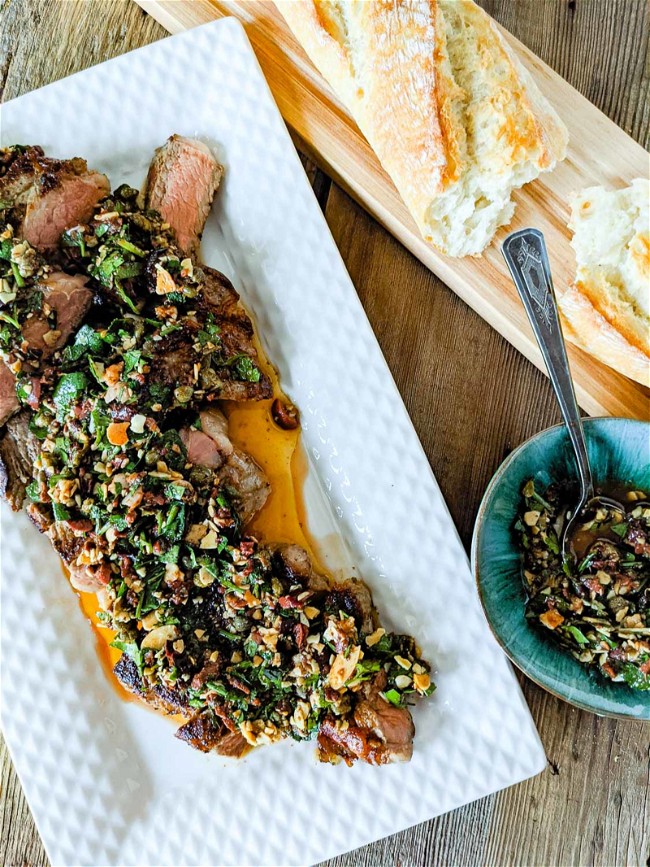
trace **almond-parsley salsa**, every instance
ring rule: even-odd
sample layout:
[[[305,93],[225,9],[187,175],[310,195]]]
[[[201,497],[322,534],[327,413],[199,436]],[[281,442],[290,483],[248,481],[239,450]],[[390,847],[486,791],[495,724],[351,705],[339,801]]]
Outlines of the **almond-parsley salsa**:
[[[650,690],[650,504],[644,491],[628,491],[618,498],[624,510],[601,507],[585,515],[570,541],[574,556],[563,558],[560,541],[570,499],[566,485],[552,484],[545,490],[539,490],[531,479],[522,489],[523,503],[514,527],[523,556],[523,581],[527,593],[526,618],[584,665],[596,669],[607,679],[640,690]]]

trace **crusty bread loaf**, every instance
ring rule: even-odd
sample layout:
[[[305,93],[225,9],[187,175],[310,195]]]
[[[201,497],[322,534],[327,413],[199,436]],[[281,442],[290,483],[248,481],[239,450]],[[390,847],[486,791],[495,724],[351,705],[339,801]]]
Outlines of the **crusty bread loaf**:
[[[477,255],[488,244],[497,228],[512,219],[511,191],[553,167],[566,154],[567,130],[502,38],[489,16],[469,0],[281,0],[277,4],[299,41],[353,115],[404,199],[425,239],[450,256]]]
[[[650,181],[638,178],[624,189],[609,191],[601,187],[587,188],[574,198],[569,226],[574,233],[572,244],[576,254],[577,266],[575,283],[567,288],[558,287],[558,302],[565,321],[565,331],[569,339],[603,362],[645,385],[650,385]]]

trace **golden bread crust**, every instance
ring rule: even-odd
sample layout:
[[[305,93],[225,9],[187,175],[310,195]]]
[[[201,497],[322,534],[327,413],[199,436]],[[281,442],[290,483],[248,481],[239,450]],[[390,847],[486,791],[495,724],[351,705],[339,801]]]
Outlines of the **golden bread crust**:
[[[650,185],[647,179],[638,179],[618,190],[609,190],[599,187],[587,188],[574,197],[569,227],[574,231],[572,245],[576,253],[576,278],[572,286],[558,291],[558,304],[570,327],[570,339],[613,368],[646,385],[650,385]]]
[[[499,226],[509,221],[513,211],[510,193],[565,157],[567,130],[502,38],[494,22],[471,0],[287,0],[276,3],[296,37],[352,114],[397,187],[425,239],[449,255],[478,255]]]
[[[570,286],[558,300],[562,315],[565,335],[570,341],[596,358],[626,376],[650,388],[650,356],[633,344],[599,313],[587,296],[575,286]]]

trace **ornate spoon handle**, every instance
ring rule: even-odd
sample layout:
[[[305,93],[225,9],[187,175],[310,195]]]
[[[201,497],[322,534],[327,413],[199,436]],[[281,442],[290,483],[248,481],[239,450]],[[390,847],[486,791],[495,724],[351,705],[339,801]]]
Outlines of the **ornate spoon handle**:
[[[547,368],[554,391],[575,452],[581,487],[581,507],[594,496],[594,489],[580,414],[577,404],[557,308],[546,247],[542,233],[536,229],[526,228],[510,234],[503,243],[502,251],[531,323]]]

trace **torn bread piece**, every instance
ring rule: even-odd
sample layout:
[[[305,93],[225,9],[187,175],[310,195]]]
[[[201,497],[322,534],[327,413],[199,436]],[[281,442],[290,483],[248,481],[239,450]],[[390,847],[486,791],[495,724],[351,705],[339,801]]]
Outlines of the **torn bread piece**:
[[[353,115],[404,199],[424,239],[449,256],[479,255],[500,225],[508,224],[513,214],[512,191],[551,169],[565,156],[568,137],[566,128],[500,34],[493,20],[471,0],[293,0],[277,4],[296,37]]]
[[[650,386],[650,182],[646,179],[636,179],[627,187],[615,191],[597,187],[585,189],[573,199],[569,228],[574,232],[572,242],[577,262],[576,278],[573,285],[558,290],[558,302],[564,318],[566,335],[570,340],[604,363],[646,386]]]

